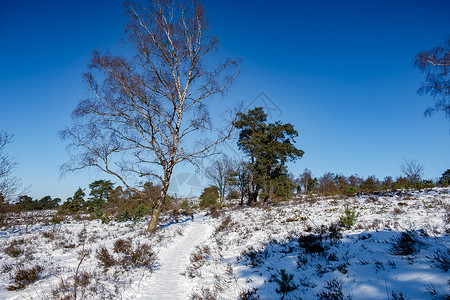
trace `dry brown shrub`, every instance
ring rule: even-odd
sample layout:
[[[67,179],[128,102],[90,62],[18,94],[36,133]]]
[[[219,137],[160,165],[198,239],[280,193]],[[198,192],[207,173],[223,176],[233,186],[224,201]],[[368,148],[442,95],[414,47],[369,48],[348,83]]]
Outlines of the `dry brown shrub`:
[[[43,267],[39,265],[35,265],[33,268],[29,269],[19,268],[14,277],[14,285],[11,285],[6,288],[11,291],[23,289],[29,285],[33,283],[39,279],[39,274],[43,272]]]
[[[146,244],[141,245],[138,243],[135,248],[131,255],[130,259],[133,267],[146,267],[150,269],[152,269],[154,264],[156,260],[156,256],[152,250],[150,245]]]
[[[114,246],[113,251],[116,253],[130,254],[130,253],[132,250],[132,240],[130,239],[124,240],[126,239],[119,239],[114,242]]]
[[[13,240],[3,249],[4,253],[14,258],[18,257],[24,253],[24,246],[25,240],[23,239],[17,239]]]
[[[102,246],[97,250],[96,257],[99,261],[99,265],[106,271],[111,267],[117,264],[117,262],[114,258],[104,246]]]

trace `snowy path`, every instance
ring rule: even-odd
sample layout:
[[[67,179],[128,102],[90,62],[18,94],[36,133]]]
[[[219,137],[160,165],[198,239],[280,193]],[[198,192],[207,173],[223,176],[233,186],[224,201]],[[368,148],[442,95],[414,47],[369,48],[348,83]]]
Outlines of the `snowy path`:
[[[158,255],[158,268],[151,274],[134,283],[131,288],[133,291],[131,294],[133,299],[169,299],[173,300],[180,299],[189,299],[190,286],[192,283],[187,277],[181,274],[190,262],[190,256],[197,245],[201,245],[211,234],[213,230],[213,226],[207,222],[204,215],[196,215],[193,222],[187,224],[182,236],[177,237],[166,249],[160,251]],[[128,295],[124,295],[127,300]]]

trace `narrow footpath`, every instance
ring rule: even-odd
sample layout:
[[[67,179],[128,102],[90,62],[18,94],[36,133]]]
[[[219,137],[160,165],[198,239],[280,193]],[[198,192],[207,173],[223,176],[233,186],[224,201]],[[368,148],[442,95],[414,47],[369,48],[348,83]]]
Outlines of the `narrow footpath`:
[[[176,237],[172,243],[165,249],[159,252],[157,261],[158,265],[157,269],[148,277],[132,284],[131,288],[134,292],[134,299],[157,299],[165,300],[188,299],[192,283],[189,278],[181,274],[190,263],[190,254],[194,251],[196,246],[200,245],[212,234],[213,226],[207,222],[205,215],[199,214],[195,216],[193,221],[187,224],[182,236]]]

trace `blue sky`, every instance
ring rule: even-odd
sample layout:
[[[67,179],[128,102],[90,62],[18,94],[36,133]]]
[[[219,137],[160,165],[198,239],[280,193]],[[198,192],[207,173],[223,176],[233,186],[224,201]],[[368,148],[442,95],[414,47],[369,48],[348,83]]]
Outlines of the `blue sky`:
[[[450,32],[450,2],[445,1],[221,1],[205,0],[204,4],[210,23],[211,31],[222,40],[218,57],[243,57],[242,73],[225,99],[214,99],[213,113],[242,101],[247,106],[260,104],[272,109],[272,121],[292,122],[300,134],[296,145],[305,151],[304,157],[289,168],[296,176],[308,167],[317,177],[327,171],[349,175],[357,173],[361,176],[375,175],[380,178],[400,175],[399,165],[403,159],[415,159],[425,165],[425,178],[437,178],[450,166],[450,123],[441,113],[426,119],[422,113],[433,102],[430,97],[416,95],[424,75],[412,67],[415,53],[442,43]],[[29,194],[37,199],[47,195],[66,199],[80,186],[86,188],[91,181],[105,177],[93,170],[59,178],[58,167],[68,159],[64,143],[57,137],[57,132],[70,124],[70,113],[87,92],[81,78],[93,49],[109,49],[113,54],[122,51],[119,43],[123,36],[123,26],[126,21],[122,13],[122,1],[26,1],[3,1],[0,5],[0,126],[15,134],[15,141],[8,149],[20,165],[14,174],[22,179],[25,186],[31,186]],[[174,170],[177,175],[185,170]]]

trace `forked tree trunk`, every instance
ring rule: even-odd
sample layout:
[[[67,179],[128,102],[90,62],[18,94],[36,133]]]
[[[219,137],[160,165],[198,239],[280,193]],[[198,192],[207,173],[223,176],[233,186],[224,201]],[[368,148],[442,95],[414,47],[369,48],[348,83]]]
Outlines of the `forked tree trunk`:
[[[156,206],[153,209],[150,221],[147,228],[147,232],[151,232],[157,230],[159,217],[162,210],[163,206],[167,200],[167,196],[170,179],[172,174],[173,166],[172,166],[165,172],[164,177],[164,181],[161,190],[160,197],[157,202]]]
[[[158,222],[161,210],[161,205],[158,204],[157,207],[156,207],[153,209],[150,221],[148,225],[147,232],[151,232],[156,230],[158,225]]]

